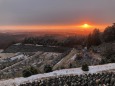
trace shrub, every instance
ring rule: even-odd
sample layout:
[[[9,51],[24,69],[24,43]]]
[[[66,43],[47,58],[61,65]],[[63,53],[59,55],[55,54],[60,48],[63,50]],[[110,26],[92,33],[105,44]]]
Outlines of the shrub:
[[[30,67],[30,72],[31,70],[32,74],[38,74],[38,70],[36,68],[32,67]]]
[[[23,77],[28,77],[32,75],[32,73],[27,69],[23,70],[22,74],[23,72]]]
[[[85,71],[89,71],[89,68],[87,64],[83,64],[82,66],[82,70]]]
[[[52,72],[52,67],[49,65],[45,65],[44,67],[44,71],[45,73]]]
[[[28,68],[22,71],[23,78],[24,77],[28,77],[32,75],[38,74],[38,70],[35,68],[31,66],[31,67]]]

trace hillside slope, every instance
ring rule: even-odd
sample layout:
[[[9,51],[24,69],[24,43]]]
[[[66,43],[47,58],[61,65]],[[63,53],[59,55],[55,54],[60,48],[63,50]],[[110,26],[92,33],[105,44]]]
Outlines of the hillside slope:
[[[62,66],[65,67],[63,66],[67,66],[69,65],[66,65],[70,63],[70,59],[72,59],[72,57],[76,57],[77,50],[76,49],[72,49],[69,54],[62,58],[57,64],[53,66],[53,70],[55,70],[61,68]],[[74,60],[74,59],[73,58],[73,60]]]
[[[80,67],[85,63],[87,63],[89,65],[98,65],[101,60],[101,58],[100,54],[97,54],[92,52],[92,53],[88,51],[88,50],[84,52],[83,50],[78,50],[74,48],[68,53],[68,54],[61,59],[58,63],[53,66],[53,70],[61,69],[72,68]]]

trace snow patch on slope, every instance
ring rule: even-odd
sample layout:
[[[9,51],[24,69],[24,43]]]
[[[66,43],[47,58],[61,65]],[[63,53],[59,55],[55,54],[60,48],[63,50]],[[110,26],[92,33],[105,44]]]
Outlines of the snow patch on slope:
[[[75,60],[76,58],[76,53],[71,59],[71,60]]]
[[[11,60],[20,59],[25,59],[26,57],[22,54],[20,55],[18,55],[14,57],[10,58]]]

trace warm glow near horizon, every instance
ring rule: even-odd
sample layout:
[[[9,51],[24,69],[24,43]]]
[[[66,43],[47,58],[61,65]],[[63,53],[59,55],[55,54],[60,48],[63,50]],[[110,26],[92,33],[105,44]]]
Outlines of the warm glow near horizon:
[[[73,25],[19,25],[15,26],[17,25],[13,26],[0,26],[0,30],[6,30],[21,31],[66,31],[66,30],[70,31],[75,30],[73,31],[77,30],[76,31],[80,30],[78,31],[91,30],[91,31],[95,28],[99,28],[102,32],[104,28],[108,26],[104,25],[93,25],[86,23],[85,24],[81,24],[77,25],[79,24]]]
[[[101,30],[99,31],[102,31],[108,26],[115,22],[115,11],[113,11],[115,7],[114,2],[115,4],[115,0],[73,0],[9,0],[0,0],[0,32],[24,32],[40,31],[53,32],[62,32],[60,31],[67,32],[84,32],[84,35],[87,31],[91,32],[91,31],[96,28]]]

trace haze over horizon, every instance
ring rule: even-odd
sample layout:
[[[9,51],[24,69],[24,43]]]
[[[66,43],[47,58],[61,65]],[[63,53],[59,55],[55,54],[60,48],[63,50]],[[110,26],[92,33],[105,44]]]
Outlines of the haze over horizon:
[[[44,30],[51,31],[76,31],[81,30],[79,31],[90,30],[95,28],[99,28],[102,32],[103,30],[103,29],[109,25],[110,25],[115,22],[114,16],[115,14],[115,10],[114,12],[115,4],[114,6],[115,0],[84,0],[86,1],[80,0],[81,1],[75,0],[52,0],[8,0],[0,0],[0,31],[9,31],[7,30],[16,31],[46,31]],[[91,26],[86,28],[80,26],[85,25],[83,24],[87,24]]]

